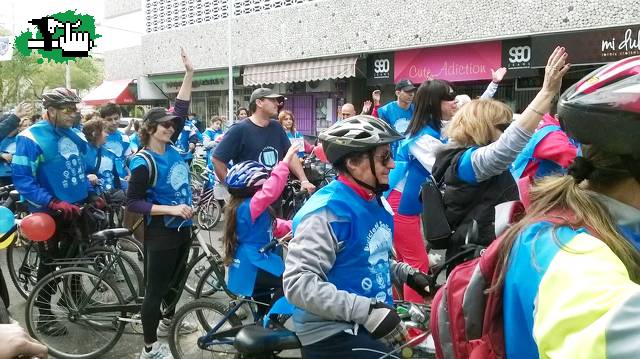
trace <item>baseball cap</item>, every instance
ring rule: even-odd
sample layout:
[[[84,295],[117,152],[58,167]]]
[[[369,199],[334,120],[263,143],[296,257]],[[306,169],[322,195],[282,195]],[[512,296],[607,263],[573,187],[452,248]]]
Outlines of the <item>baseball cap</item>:
[[[158,123],[174,120],[178,120],[181,118],[175,115],[174,113],[164,108],[160,107],[156,107],[149,110],[144,114],[143,119],[144,121],[148,121]]]
[[[276,93],[272,90],[268,88],[258,88],[252,92],[249,103],[254,103],[256,99],[267,98],[276,98],[283,97],[284,99],[284,96]]]
[[[416,88],[410,80],[406,79],[403,79],[398,82],[397,82],[395,86],[395,90],[410,91],[412,91],[416,89]]]

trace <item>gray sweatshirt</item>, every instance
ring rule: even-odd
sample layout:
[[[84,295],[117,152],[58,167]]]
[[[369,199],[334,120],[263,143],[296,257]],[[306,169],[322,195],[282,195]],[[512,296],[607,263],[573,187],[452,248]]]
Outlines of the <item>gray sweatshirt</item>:
[[[285,271],[283,275],[283,284],[285,295],[289,302],[305,311],[294,314],[295,331],[303,345],[309,345],[327,338],[341,331],[348,330],[357,331],[357,326],[367,320],[372,299],[342,290],[338,290],[335,285],[327,281],[327,274],[332,268],[336,260],[336,255],[339,250],[341,239],[337,238],[329,224],[333,222],[351,222],[358,219],[346,218],[339,218],[326,208],[321,208],[304,217],[297,226],[294,237],[289,244],[289,249],[285,262]],[[408,264],[391,261],[391,279],[404,283],[411,268]]]
[[[478,148],[471,156],[473,170],[476,176],[477,182],[483,182],[506,171],[529,141],[533,133],[513,124],[505,130],[498,140],[488,145]]]

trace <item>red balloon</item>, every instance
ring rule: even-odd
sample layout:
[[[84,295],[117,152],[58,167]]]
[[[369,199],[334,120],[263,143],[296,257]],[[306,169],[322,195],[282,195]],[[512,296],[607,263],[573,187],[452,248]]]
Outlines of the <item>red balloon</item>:
[[[30,240],[35,241],[47,241],[52,237],[56,229],[56,225],[54,220],[48,213],[33,213],[21,219],[20,230],[23,235]]]

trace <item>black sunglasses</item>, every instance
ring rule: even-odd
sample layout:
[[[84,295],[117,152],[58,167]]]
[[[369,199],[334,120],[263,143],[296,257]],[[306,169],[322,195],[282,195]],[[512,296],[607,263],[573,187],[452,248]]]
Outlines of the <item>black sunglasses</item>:
[[[167,121],[159,123],[159,125],[167,129],[172,128],[176,129],[176,125],[172,122],[174,121]]]

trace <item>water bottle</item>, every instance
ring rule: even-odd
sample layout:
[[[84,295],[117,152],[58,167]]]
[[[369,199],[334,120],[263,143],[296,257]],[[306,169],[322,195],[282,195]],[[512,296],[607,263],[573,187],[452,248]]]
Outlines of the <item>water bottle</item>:
[[[409,313],[412,321],[419,324],[423,324],[426,319],[425,315],[421,309],[414,305],[411,305],[410,310],[409,308]]]

